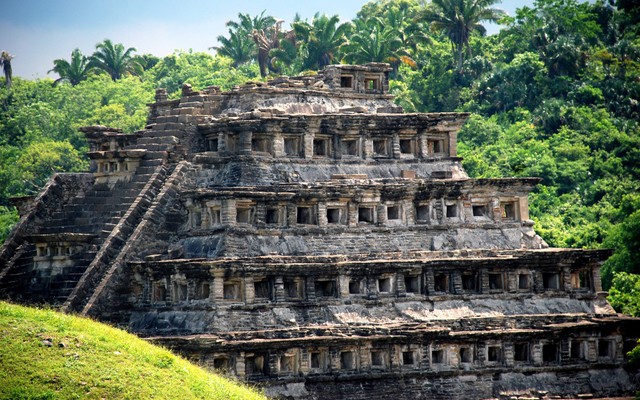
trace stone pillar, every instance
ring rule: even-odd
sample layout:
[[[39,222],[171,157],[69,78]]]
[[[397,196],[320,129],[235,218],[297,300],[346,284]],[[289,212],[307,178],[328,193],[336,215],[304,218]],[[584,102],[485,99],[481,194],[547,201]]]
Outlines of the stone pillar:
[[[348,225],[351,226],[357,226],[358,222],[358,207],[356,203],[350,202],[347,207],[347,217]]]
[[[519,288],[518,276],[518,272],[510,271],[512,272],[507,272],[507,280],[506,284],[507,284],[506,290],[510,292],[517,292]]]
[[[344,299],[349,297],[349,284],[350,280],[349,276],[341,275],[339,275],[338,280],[338,288],[340,295],[340,297]]]
[[[586,353],[587,361],[592,362],[597,362],[598,358],[597,339],[591,339],[586,342],[587,351]]]
[[[544,292],[544,288],[543,275],[541,271],[532,271],[532,277],[533,291],[539,293]]]
[[[303,157],[306,159],[312,159],[313,157],[313,146],[314,134],[312,133],[305,133],[303,137]]]
[[[240,352],[236,358],[235,368],[237,376],[243,378],[246,374],[246,366],[245,362],[246,356],[245,352]]]
[[[457,131],[450,131],[448,134],[448,144],[449,156],[452,157],[457,157]]]
[[[315,287],[315,282],[313,278],[312,277],[308,277],[305,279],[305,283],[306,287],[305,286],[306,298],[307,300],[312,302],[316,300]]]
[[[484,365],[487,361],[487,344],[484,342],[480,342],[478,343],[477,354],[477,361],[480,365]]]
[[[368,370],[370,367],[370,353],[371,345],[369,341],[363,346],[359,346],[356,351],[356,355],[358,359],[357,366],[359,370]]]
[[[253,276],[247,276],[244,283],[245,289],[245,300],[247,304],[251,304],[254,303],[255,299],[255,292],[254,281]]]
[[[378,293],[377,278],[374,276],[367,276],[366,278],[366,282],[367,290],[366,288],[367,298],[370,299],[378,299]]]
[[[318,217],[317,221],[319,226],[325,226],[328,224],[327,213],[327,207],[326,203],[318,203],[317,206],[318,213]]]
[[[150,277],[146,277],[148,278],[144,279],[143,286],[143,291],[142,295],[141,300],[143,303],[147,304],[151,303],[152,287]]]
[[[523,196],[518,198],[518,202],[519,220],[521,221],[525,221],[530,219],[529,215],[528,198],[527,196]]]
[[[404,223],[408,226],[412,226],[416,224],[416,208],[414,204],[411,200],[406,200],[402,202],[402,210],[404,214]]]
[[[355,88],[354,86],[355,91],[360,92],[364,92],[366,88],[364,83],[365,77],[364,73],[361,71],[356,71],[354,76],[355,82]]]
[[[500,201],[498,197],[492,197],[489,203],[489,207],[491,208],[491,218],[492,218],[494,222],[501,222],[502,220],[502,212],[500,204]]]
[[[288,221],[287,226],[292,227],[296,226],[297,222],[297,208],[294,204],[290,204],[288,205],[287,206],[287,217]]]
[[[571,271],[569,266],[563,265],[558,265],[561,267],[560,272],[560,289],[566,292],[571,292],[572,290],[571,277]]]
[[[220,153],[226,151],[227,145],[226,147],[225,134],[221,132],[219,133],[218,134],[218,152]]]
[[[563,337],[559,344],[559,364],[565,364],[566,362],[570,362],[570,347],[571,343],[569,338],[565,337]]]
[[[406,297],[406,292],[405,277],[404,273],[397,273],[396,278],[396,292],[398,297]]]
[[[260,227],[264,227],[266,223],[266,205],[262,203],[258,203],[255,208],[256,212],[255,216],[255,220],[256,226]]]
[[[509,367],[513,367],[515,362],[514,359],[514,347],[513,343],[504,343],[503,346],[503,361],[505,366]]]
[[[273,140],[273,151],[274,157],[283,157],[285,156],[284,147],[284,139],[280,133],[274,135]]]
[[[335,159],[340,159],[342,158],[342,154],[340,144],[340,139],[339,135],[334,134],[331,138],[331,145],[333,148],[333,154]]]
[[[603,290],[602,287],[601,277],[600,270],[602,264],[598,262],[598,264],[593,266],[592,269],[593,284],[594,286],[593,288],[594,292],[600,292]]]
[[[275,302],[284,302],[286,297],[284,287],[283,277],[281,276],[277,276],[274,280],[274,292]]]
[[[308,349],[304,348],[302,348],[300,354],[300,359],[299,372],[303,374],[304,375],[308,374],[310,371],[310,358],[309,354]]]
[[[462,218],[462,221],[473,221],[473,214],[471,202],[470,203],[469,199],[465,199],[462,203],[462,208],[463,209],[459,210],[459,214]]]
[[[541,366],[543,363],[542,347],[542,343],[538,342],[535,342],[531,344],[531,359],[532,363],[536,366]]]
[[[221,214],[221,221],[222,225],[235,225],[236,223],[237,212],[236,211],[236,201],[231,199],[222,201]]]
[[[244,131],[239,134],[238,154],[243,155],[251,155],[252,151],[252,131]]]
[[[453,289],[453,293],[462,293],[462,279],[461,274],[459,270],[455,270],[451,275]]]
[[[401,157],[399,138],[397,134],[394,134],[392,140],[391,148],[392,152],[392,158],[396,159],[400,159]]]
[[[373,146],[373,141],[369,136],[368,138],[364,138],[363,153],[362,155],[364,159],[371,159],[373,156],[374,151]]]
[[[213,286],[213,290],[214,298],[218,301],[224,301],[224,270],[214,270],[213,273],[214,279]]]
[[[387,225],[388,220],[387,219],[387,208],[384,204],[380,204],[376,206],[377,218],[377,224],[381,226]]]
[[[326,204],[324,203],[319,203],[312,207],[312,212],[316,212],[316,216],[315,223],[319,225],[320,225],[320,218],[324,218],[326,222]]]
[[[428,140],[427,141],[426,133],[422,132],[417,135],[418,153],[419,157],[424,159],[429,157]]]
[[[488,270],[484,268],[479,270],[479,288],[479,292],[482,293],[489,293],[490,289],[488,275]]]
[[[430,269],[425,271],[424,276],[424,280],[425,290],[428,295],[432,295],[433,294],[435,290],[434,285],[434,277],[433,270]]]

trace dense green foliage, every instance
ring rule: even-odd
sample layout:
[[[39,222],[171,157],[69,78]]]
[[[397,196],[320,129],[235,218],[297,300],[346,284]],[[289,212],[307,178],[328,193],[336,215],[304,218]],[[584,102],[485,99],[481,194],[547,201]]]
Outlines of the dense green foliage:
[[[174,98],[184,82],[191,83],[196,90],[212,84],[226,88],[263,75],[280,73],[295,74],[333,62],[388,61],[393,67],[391,90],[407,112],[469,111],[472,115],[460,134],[459,152],[470,177],[542,177],[542,182],[530,197],[531,215],[538,233],[552,246],[611,248],[616,251],[603,268],[604,287],[616,289],[621,282],[613,279],[615,272],[640,273],[640,36],[640,14],[632,1],[620,0],[613,6],[602,1],[579,3],[575,0],[536,0],[533,6],[519,9],[514,17],[502,17],[503,29],[496,35],[484,36],[484,24],[501,16],[491,0],[380,0],[364,4],[354,21],[340,21],[333,16],[317,14],[310,20],[295,19],[288,30],[275,16],[239,14],[237,20],[226,24],[230,35],[219,37],[218,56],[182,51],[161,59],[149,55],[137,56],[123,46],[106,40],[97,46],[90,73],[77,80],[84,58],[74,51],[67,76],[56,86],[49,80],[27,81],[16,79],[11,90],[0,86],[0,235],[6,235],[7,225],[16,221],[15,211],[9,206],[8,196],[36,193],[51,172],[80,170],[86,167],[84,139],[76,133],[77,126],[100,123],[133,131],[145,125],[145,103],[152,101],[153,88],[166,87]],[[95,63],[97,58],[127,61],[143,68],[128,68],[119,76]],[[55,59],[53,71],[65,71],[65,63]]]
[[[83,79],[73,78],[74,71],[87,61],[79,52],[74,50],[70,67],[65,65],[64,60],[54,60],[54,72],[65,71],[59,80],[42,79],[33,81],[14,78],[11,89],[0,87],[0,243],[9,233],[11,228],[18,220],[17,212],[9,202],[9,197],[37,194],[52,174],[58,172],[88,171],[87,147],[86,140],[78,131],[78,127],[99,124],[120,128],[127,132],[132,132],[143,128],[147,117],[147,104],[153,101],[154,89],[158,87],[167,88],[171,97],[178,97],[182,83],[190,83],[196,91],[210,85],[218,85],[225,89],[257,77],[258,73],[256,65],[246,65],[236,69],[232,67],[232,59],[203,53],[178,52],[159,60],[146,56],[137,56],[141,63],[149,67],[137,76],[128,75],[114,80],[111,74],[105,73],[96,68],[85,74]]]
[[[613,286],[609,294],[609,301],[614,308],[626,314],[636,317],[640,317],[640,275],[620,272],[613,278]]]
[[[0,399],[121,399],[265,399],[261,394],[222,377],[206,372],[164,349],[152,345],[126,332],[89,320],[46,310],[39,310],[0,302]]]

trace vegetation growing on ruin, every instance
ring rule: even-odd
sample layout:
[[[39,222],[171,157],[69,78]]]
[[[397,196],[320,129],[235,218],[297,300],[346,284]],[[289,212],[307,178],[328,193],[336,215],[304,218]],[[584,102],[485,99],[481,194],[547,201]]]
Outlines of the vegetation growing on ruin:
[[[213,84],[227,89],[243,81],[261,79],[262,75],[313,73],[305,69],[336,62],[389,62],[393,67],[391,87],[399,103],[409,112],[468,111],[473,114],[460,134],[459,152],[464,158],[464,166],[472,177],[540,176],[544,181],[530,197],[531,215],[538,233],[552,246],[569,247],[614,248],[615,253],[602,269],[605,289],[610,287],[615,272],[640,273],[640,71],[640,12],[632,1],[580,3],[575,0],[536,0],[533,6],[520,9],[514,17],[503,17],[493,0],[475,1],[476,6],[454,15],[449,11],[453,1],[381,0],[365,3],[354,21],[338,21],[334,16],[318,14],[310,19],[278,23],[278,16],[241,14],[227,25],[228,34],[212,41],[212,54],[181,52],[162,58],[128,52],[130,44],[99,43],[94,55],[81,55],[70,46],[70,60],[52,60],[53,70],[61,75],[58,83],[48,79],[29,81],[14,78],[12,87],[0,86],[0,241],[18,216],[8,197],[36,193],[52,172],[86,169],[86,141],[76,132],[79,126],[98,123],[132,131],[144,127],[146,113],[145,104],[152,101],[155,87],[167,87],[170,97],[178,97],[182,83],[190,83],[197,90]],[[499,19],[503,29],[496,35],[482,36],[486,21]],[[464,15],[464,24],[451,21]]]
[[[233,381],[210,373],[163,349],[152,345],[126,332],[86,319],[58,313],[51,310],[34,309],[0,302],[0,399],[75,399],[79,398],[96,399],[228,399],[265,399],[262,395]]]

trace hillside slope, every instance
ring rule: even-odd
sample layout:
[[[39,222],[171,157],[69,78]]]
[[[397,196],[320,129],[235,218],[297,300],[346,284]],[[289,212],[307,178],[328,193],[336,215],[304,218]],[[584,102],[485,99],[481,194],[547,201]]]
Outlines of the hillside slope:
[[[0,302],[0,399],[121,399],[265,399],[256,392],[199,368],[163,349],[152,345],[126,332],[89,320],[58,313],[50,310],[40,310]]]

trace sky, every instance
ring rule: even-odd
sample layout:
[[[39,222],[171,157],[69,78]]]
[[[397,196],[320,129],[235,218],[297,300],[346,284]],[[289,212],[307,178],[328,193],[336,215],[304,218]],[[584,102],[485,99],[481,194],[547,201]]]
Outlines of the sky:
[[[0,19],[0,50],[6,50],[15,57],[12,61],[13,75],[28,79],[49,77],[56,79],[56,73],[46,74],[53,66],[53,59],[69,59],[73,48],[79,48],[84,55],[93,54],[96,44],[108,38],[117,43],[136,48],[135,54],[151,54],[161,57],[171,54],[176,50],[214,52],[210,47],[218,45],[216,37],[227,34],[226,21],[237,20],[238,12],[247,13],[253,16],[263,11],[285,21],[286,28],[298,12],[303,19],[311,19],[316,12],[332,15],[337,14],[344,20],[351,20],[368,0],[322,0],[318,1],[298,0],[151,0],[2,0]],[[498,6],[513,16],[516,8],[532,4],[534,0],[505,0]],[[489,33],[495,33],[498,27],[489,27]]]

